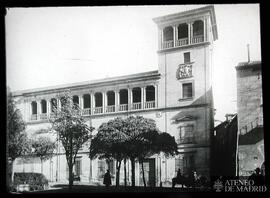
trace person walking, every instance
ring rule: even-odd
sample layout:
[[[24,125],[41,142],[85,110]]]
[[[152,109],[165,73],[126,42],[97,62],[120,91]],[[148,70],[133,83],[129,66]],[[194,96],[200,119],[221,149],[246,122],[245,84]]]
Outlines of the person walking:
[[[109,187],[111,184],[111,177],[110,172],[108,169],[104,176],[103,185],[104,183],[106,187]]]

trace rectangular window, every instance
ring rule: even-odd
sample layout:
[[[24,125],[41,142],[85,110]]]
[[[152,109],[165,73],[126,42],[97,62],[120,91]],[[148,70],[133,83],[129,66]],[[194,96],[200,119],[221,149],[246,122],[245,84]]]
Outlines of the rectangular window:
[[[99,160],[98,163],[98,176],[99,178],[103,178],[105,173],[106,163],[104,160]]]
[[[114,163],[115,165],[114,160],[110,160],[108,163],[109,168],[108,166],[108,168],[111,174],[114,175],[115,173],[115,168]]]
[[[185,126],[181,126],[180,129],[180,134],[179,132],[180,139],[180,143],[194,143],[194,126],[192,125],[189,125]]]
[[[184,52],[184,63],[190,63],[190,52],[186,52],[185,54]]]
[[[183,97],[184,99],[187,98],[192,98],[193,94],[192,85],[192,83],[184,83],[186,84],[182,84]]]

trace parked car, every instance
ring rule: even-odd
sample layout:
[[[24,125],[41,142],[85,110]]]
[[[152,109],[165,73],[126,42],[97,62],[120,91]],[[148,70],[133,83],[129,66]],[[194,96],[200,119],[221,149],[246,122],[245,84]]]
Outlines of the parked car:
[[[44,190],[48,189],[48,181],[46,177],[43,174],[39,173],[35,173],[29,172],[27,173],[14,173],[14,182],[13,186],[16,186],[17,191],[31,191],[40,190]]]

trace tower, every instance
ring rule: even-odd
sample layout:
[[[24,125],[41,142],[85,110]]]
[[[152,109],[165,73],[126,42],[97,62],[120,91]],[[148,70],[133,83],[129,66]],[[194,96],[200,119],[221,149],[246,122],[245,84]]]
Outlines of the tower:
[[[159,107],[165,110],[164,120],[165,124],[164,130],[174,135],[179,147],[180,154],[179,158],[175,160],[175,167],[181,168],[184,173],[194,170],[198,171],[202,174],[209,176],[210,170],[210,154],[211,140],[214,124],[211,74],[212,64],[211,58],[212,54],[213,42],[218,39],[217,29],[214,9],[213,5],[169,15],[155,18],[153,19],[158,28],[158,64],[161,75],[158,86],[159,86],[158,95]]]

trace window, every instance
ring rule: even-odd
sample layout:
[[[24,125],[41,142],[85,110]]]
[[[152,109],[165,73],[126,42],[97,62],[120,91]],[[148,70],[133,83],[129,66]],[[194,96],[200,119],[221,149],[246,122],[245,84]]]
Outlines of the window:
[[[192,83],[184,83],[186,84],[182,84],[182,89],[183,93],[182,91],[183,95],[183,99],[190,98],[192,98],[193,94],[192,85]]]
[[[185,54],[184,52],[184,63],[190,63],[190,52],[186,52]]]
[[[180,139],[179,143],[194,143],[194,127],[191,123],[190,125],[182,126],[180,126],[180,131],[179,135]]]
[[[115,168],[114,164],[115,166],[114,160],[108,160],[107,162],[108,168],[111,174],[114,175],[115,173],[115,169],[114,166]]]
[[[103,178],[105,173],[106,163],[104,160],[99,160],[98,163],[98,176],[99,178]]]

